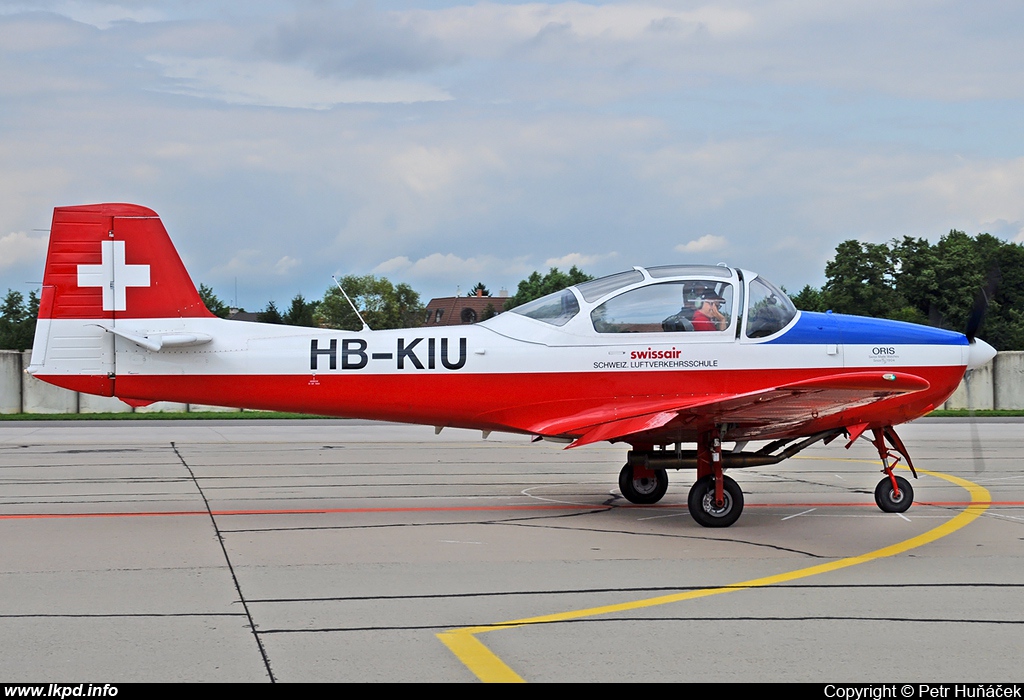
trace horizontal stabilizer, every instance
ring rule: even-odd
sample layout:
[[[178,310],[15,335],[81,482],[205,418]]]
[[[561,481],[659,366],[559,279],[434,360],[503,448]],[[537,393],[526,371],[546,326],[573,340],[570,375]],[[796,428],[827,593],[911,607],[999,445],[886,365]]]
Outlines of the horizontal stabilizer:
[[[149,351],[158,352],[166,348],[176,348],[198,346],[212,342],[212,336],[200,333],[152,333],[140,335],[99,324],[95,324],[112,334],[125,339]]]

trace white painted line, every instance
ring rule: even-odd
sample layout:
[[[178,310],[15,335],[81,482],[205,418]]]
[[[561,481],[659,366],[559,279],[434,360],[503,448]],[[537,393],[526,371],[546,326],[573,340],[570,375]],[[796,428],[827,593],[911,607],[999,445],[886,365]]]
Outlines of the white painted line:
[[[482,545],[482,542],[470,541],[445,540],[439,540],[440,543],[459,544],[463,544]]]
[[[664,518],[668,518],[679,517],[688,514],[684,512],[682,513],[668,514],[664,515],[650,516],[641,518],[637,518],[637,521],[643,521]]]
[[[816,510],[816,508],[811,508],[811,509],[795,514],[782,518],[782,521],[784,521],[810,513]]]

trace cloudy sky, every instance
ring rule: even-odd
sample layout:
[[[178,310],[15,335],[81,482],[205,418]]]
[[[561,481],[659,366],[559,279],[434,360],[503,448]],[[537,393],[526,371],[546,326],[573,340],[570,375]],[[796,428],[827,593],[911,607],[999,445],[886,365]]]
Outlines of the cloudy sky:
[[[380,274],[412,284],[426,299],[483,282],[496,292],[537,269],[577,264],[592,274],[606,274],[638,264],[723,261],[759,272],[792,290],[823,282],[823,268],[838,242],[850,238],[880,242],[906,234],[934,239],[953,228],[1024,242],[1024,5],[1017,0],[982,2],[831,0],[652,2],[333,2],[326,0],[181,0],[0,2],[0,290],[39,288],[52,207],[117,200],[144,204],[160,213],[196,283],[210,284],[221,295],[255,311],[272,299],[283,307],[297,293],[320,298],[334,274]]]

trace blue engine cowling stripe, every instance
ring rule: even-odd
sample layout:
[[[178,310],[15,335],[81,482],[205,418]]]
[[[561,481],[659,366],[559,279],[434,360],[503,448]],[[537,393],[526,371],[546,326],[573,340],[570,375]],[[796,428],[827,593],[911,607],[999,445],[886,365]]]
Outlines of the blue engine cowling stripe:
[[[961,333],[932,327],[897,321],[838,314],[811,312],[801,312],[801,316],[795,325],[780,336],[767,342],[779,344],[809,344],[840,343],[846,345],[903,344],[908,345],[968,345],[967,338]]]

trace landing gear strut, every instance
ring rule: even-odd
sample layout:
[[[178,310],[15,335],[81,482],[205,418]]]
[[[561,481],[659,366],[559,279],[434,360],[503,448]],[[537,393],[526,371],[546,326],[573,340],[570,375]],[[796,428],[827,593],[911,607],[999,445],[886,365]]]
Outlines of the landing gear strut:
[[[878,452],[883,465],[882,471],[886,476],[877,484],[874,494],[876,503],[883,512],[900,513],[907,511],[912,505],[914,495],[912,486],[905,478],[895,475],[893,469],[903,456],[906,460],[907,464],[916,479],[916,472],[904,445],[892,427],[872,430],[874,444]],[[887,440],[892,449],[885,444]]]
[[[744,502],[742,491],[734,480],[724,475],[721,450],[721,437],[709,432],[700,436],[697,445],[697,480],[689,492],[688,507],[690,514],[697,523],[705,527],[728,527],[735,523],[742,513]]]
[[[622,494],[630,503],[647,505],[657,503],[666,493],[668,486],[668,477],[665,469],[653,469],[638,465],[634,466],[627,463],[619,473],[619,486]]]
[[[721,502],[716,501],[716,484],[714,475],[709,475],[699,479],[690,490],[688,498],[688,506],[690,514],[696,522],[705,527],[727,527],[735,523],[742,513],[744,502],[742,491],[737,483],[728,476],[722,476],[722,498]]]
[[[897,476],[887,477],[878,482],[874,492],[876,504],[882,511],[892,513],[902,513],[909,509],[913,501],[913,489],[910,483],[902,477]],[[893,479],[897,483],[895,488],[892,483]]]

